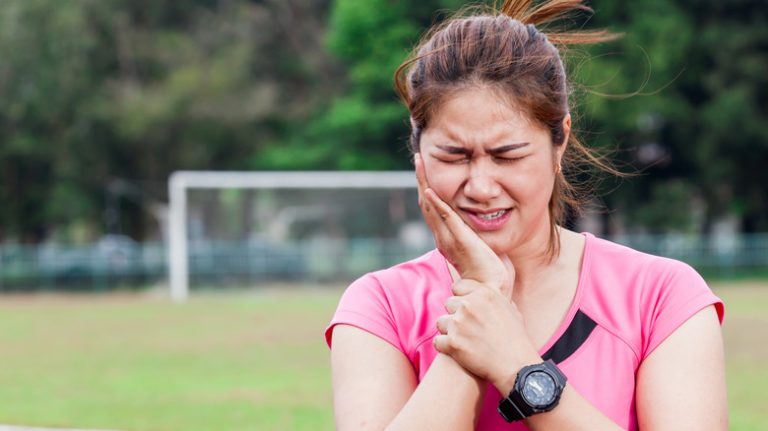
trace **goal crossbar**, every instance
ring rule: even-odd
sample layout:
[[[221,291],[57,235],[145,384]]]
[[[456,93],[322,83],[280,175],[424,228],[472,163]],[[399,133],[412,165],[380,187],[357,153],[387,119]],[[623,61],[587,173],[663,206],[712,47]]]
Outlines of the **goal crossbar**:
[[[188,298],[189,290],[187,226],[187,189],[220,189],[233,188],[256,189],[365,189],[416,188],[416,180],[413,171],[295,171],[261,172],[209,171],[176,171],[169,178],[169,215],[168,270],[171,299],[176,302],[183,302]]]

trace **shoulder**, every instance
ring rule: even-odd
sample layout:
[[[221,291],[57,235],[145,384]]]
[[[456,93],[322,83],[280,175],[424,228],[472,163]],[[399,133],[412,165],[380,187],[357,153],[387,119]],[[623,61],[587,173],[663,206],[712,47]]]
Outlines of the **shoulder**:
[[[588,285],[589,294],[583,299],[592,316],[632,346],[639,359],[646,356],[667,335],[691,316],[708,305],[715,304],[721,321],[723,314],[723,304],[712,292],[702,277],[688,264],[676,260],[644,253],[622,245],[588,235],[585,251],[582,282]]]
[[[589,235],[587,235],[587,244],[584,257],[585,265],[593,282],[607,280],[623,286],[631,285],[638,288],[645,287],[661,287],[677,279],[705,285],[704,281],[694,269],[684,262],[642,252],[623,245]],[[625,290],[620,290],[619,293],[630,293]]]
[[[350,284],[343,294],[331,323],[326,330],[326,341],[331,344],[331,328],[339,323],[350,324],[373,333],[390,342],[407,354],[419,341],[434,329],[434,322],[437,317],[445,312],[443,305],[446,298],[451,295],[451,283],[445,259],[436,249],[419,257],[385,269],[365,274]]]

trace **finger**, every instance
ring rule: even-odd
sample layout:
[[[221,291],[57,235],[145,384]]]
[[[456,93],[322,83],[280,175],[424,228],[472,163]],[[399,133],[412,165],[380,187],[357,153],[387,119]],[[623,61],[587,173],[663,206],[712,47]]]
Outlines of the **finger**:
[[[442,315],[437,319],[436,324],[437,329],[440,334],[447,334],[450,329],[451,324],[452,320],[450,315]]]
[[[427,203],[431,204],[436,210],[439,217],[446,225],[449,229],[451,233],[455,235],[462,234],[466,235],[467,232],[462,229],[467,229],[471,232],[471,230],[447,203],[444,202],[431,188],[427,187],[424,191],[424,193]]]
[[[459,215],[430,188],[427,188],[424,193],[427,200],[434,208],[454,241],[461,245],[461,250],[465,249],[473,254],[474,260],[494,256],[496,255],[485,243],[464,221]]]
[[[477,289],[483,286],[473,280],[469,279],[462,279],[453,284],[452,288],[452,292],[454,296],[458,297],[467,295],[471,293]]]
[[[425,191],[430,190],[423,159],[420,153],[415,153],[414,158],[415,174],[416,174],[419,205],[426,223],[434,235],[438,248],[444,249],[446,244],[450,244],[451,239],[449,233],[441,219],[434,209],[434,205],[426,198]]]
[[[436,350],[441,353],[448,354],[451,352],[449,336],[445,335],[436,335],[433,341],[433,344]]]
[[[446,300],[444,304],[446,311],[450,314],[454,314],[461,307],[462,299],[456,296],[451,296]]]
[[[433,231],[437,221],[432,206],[425,196],[425,192],[429,187],[425,171],[423,160],[419,152],[414,155],[414,160],[415,174],[417,182],[418,201],[426,222]]]
[[[429,206],[425,200],[424,191],[429,187],[425,172],[423,161],[420,153],[414,153],[414,162],[415,174],[417,182],[417,187],[419,202],[419,204],[426,212]]]
[[[417,182],[420,189],[424,189],[428,187],[428,185],[425,177],[423,174],[423,160],[420,153],[414,153],[414,164]]]
[[[451,206],[444,202],[432,189],[429,188],[424,191],[424,196],[426,200],[435,210],[440,220],[447,230],[446,239],[450,239],[456,247],[456,252],[467,255],[462,260],[470,261],[473,265],[484,263],[482,262],[498,264],[498,259],[493,251],[462,219]]]
[[[425,188],[423,192],[426,208],[430,209],[425,216],[438,244],[445,245],[443,252],[448,252],[447,258],[452,262],[458,262],[458,257],[465,254],[463,250],[468,244],[476,240],[482,243],[482,240],[467,226],[456,212],[445,202],[440,198],[434,190],[430,188]],[[466,229],[459,238],[454,231],[462,228]]]

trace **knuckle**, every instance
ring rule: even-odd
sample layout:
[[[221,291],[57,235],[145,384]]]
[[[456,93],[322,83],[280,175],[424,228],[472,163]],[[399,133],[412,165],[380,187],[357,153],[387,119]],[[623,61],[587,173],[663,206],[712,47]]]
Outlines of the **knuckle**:
[[[457,313],[452,317],[453,325],[457,327],[461,327],[465,321],[465,319],[463,315],[463,313]],[[465,308],[461,311],[465,312]]]
[[[456,351],[460,349],[460,343],[457,337],[449,336],[448,335],[447,340],[446,347],[451,351]]]
[[[455,320],[457,314],[466,312],[467,305],[466,302],[458,299],[454,302],[454,310],[455,308],[454,318]]]
[[[471,275],[472,279],[467,279],[467,283],[470,291],[476,294],[480,291],[485,288],[484,282],[478,281],[480,274],[473,272]]]
[[[461,293],[466,291],[467,289],[466,281],[462,280],[460,280],[453,284],[452,288],[452,292],[456,295],[460,295]]]
[[[464,322],[465,318],[464,316],[470,316],[474,315],[475,309],[474,305],[467,301],[462,301],[459,306],[461,313],[454,316],[454,320],[458,325],[460,322]]]
[[[487,286],[485,286],[481,289],[479,289],[480,295],[483,300],[488,301],[493,300],[495,296],[494,288]]]

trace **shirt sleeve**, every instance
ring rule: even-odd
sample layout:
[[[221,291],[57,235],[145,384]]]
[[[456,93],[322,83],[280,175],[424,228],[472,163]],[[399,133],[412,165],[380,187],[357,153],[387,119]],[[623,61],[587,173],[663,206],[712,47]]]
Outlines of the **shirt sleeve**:
[[[348,287],[342,296],[336,311],[325,331],[326,342],[330,348],[332,344],[332,337],[333,329],[336,325],[345,324],[357,327],[379,337],[393,345],[399,350],[403,351],[389,299],[380,282],[371,274],[367,274],[354,282]]]
[[[679,261],[664,259],[664,268],[657,277],[651,277],[648,293],[643,300],[646,319],[644,323],[643,358],[645,358],[682,324],[695,314],[710,305],[714,305],[721,325],[724,317],[724,303],[711,290],[703,279],[693,268]]]

